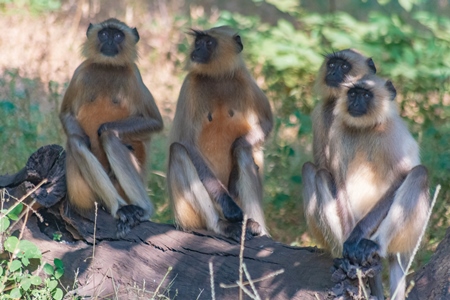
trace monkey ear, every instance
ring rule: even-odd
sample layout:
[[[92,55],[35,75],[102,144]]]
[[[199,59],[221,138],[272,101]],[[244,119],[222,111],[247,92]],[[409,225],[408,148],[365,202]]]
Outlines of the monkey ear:
[[[87,30],[86,35],[87,36],[88,36],[89,32],[93,27],[92,23],[90,23]]]
[[[372,59],[373,58],[368,58],[367,60],[367,64],[372,71],[374,75],[375,74],[376,74],[377,71],[374,63]]]
[[[139,32],[138,34],[137,28],[133,28],[132,31],[132,32],[135,37],[135,42],[137,43],[140,39]]]
[[[391,101],[394,100],[397,94],[396,90],[393,84],[389,79],[388,81],[386,81],[385,85],[386,89],[390,92],[391,97],[390,99]]]
[[[235,40],[238,46],[238,50],[239,48],[238,53],[239,53],[243,50],[243,46],[240,35],[236,35],[235,37],[234,35],[234,40]]]

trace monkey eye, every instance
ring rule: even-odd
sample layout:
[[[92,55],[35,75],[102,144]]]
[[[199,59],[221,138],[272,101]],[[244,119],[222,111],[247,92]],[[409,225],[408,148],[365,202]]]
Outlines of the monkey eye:
[[[99,40],[102,42],[106,41],[108,38],[108,32],[103,30],[104,31],[99,32],[98,35]]]
[[[213,44],[212,40],[208,40],[207,43],[208,46],[211,46]]]
[[[114,41],[117,42],[122,42],[124,38],[124,35],[121,33],[116,33],[114,36]]]
[[[342,66],[343,69],[345,70],[349,69],[349,65],[346,63],[345,62]]]
[[[349,94],[350,97],[353,98],[356,96],[356,92],[355,91],[351,91]]]
[[[370,98],[370,94],[367,92],[365,92],[363,96],[365,97],[363,98]]]
[[[335,67],[335,63],[332,63],[332,62],[328,64],[329,69],[330,68],[334,68]]]

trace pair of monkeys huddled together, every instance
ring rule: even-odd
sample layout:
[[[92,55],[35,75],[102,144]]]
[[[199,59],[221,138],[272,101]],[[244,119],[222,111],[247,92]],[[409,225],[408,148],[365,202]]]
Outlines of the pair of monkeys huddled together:
[[[426,168],[420,165],[418,147],[399,115],[394,100],[396,92],[391,82],[377,77],[374,62],[353,50],[344,50],[327,56],[319,71],[316,89],[322,100],[313,113],[314,143],[314,162],[303,165],[304,203],[307,222],[315,238],[336,256],[343,255],[362,264],[376,253],[391,258],[391,289],[399,287],[398,299],[404,297],[405,282],[403,271],[426,220],[429,206]],[[195,41],[191,48],[188,72],[181,89],[170,135],[170,149],[167,178],[169,194],[176,222],[184,230],[205,228],[239,241],[244,213],[249,216],[244,238],[267,234],[262,206],[263,143],[273,126],[270,104],[249,73],[240,55],[243,48],[240,36],[229,27],[219,27],[204,31],[192,31]],[[118,221],[118,235],[123,236],[140,221],[148,220],[154,211],[146,189],[146,167],[147,149],[151,134],[163,128],[162,118],[151,94],[143,82],[135,61],[137,56],[136,47],[139,37],[138,31],[115,19],[110,19],[101,23],[89,26],[83,50],[86,60],[76,69],[63,100],[60,116],[67,138],[67,181],[69,202],[82,214],[90,211],[98,199]],[[394,253],[400,253],[400,260],[395,259]]]

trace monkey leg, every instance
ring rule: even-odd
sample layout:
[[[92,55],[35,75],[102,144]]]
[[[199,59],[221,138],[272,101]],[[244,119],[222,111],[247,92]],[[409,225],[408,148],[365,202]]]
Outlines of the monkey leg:
[[[87,147],[84,140],[77,136],[71,136],[67,142],[67,161],[66,163],[67,167],[66,176],[69,200],[72,205],[79,209],[80,212],[92,210],[96,199],[102,200],[102,202],[114,217],[116,217],[119,206],[127,204],[117,192],[109,177],[104,170],[102,166],[96,158]]]
[[[314,218],[316,219],[317,224],[321,231],[327,247],[331,252],[333,256],[341,256],[343,247],[344,237],[344,227],[349,225],[344,223],[349,222],[348,217],[342,217],[351,213],[346,203],[338,203],[346,200],[344,198],[340,201],[338,197],[334,196],[334,184],[330,172],[324,169],[319,169],[315,175],[316,193],[316,197],[317,205]]]
[[[123,190],[130,202],[129,205],[122,206],[117,210],[118,220],[118,236],[122,237],[141,221],[145,221],[149,219],[153,212],[153,206],[148,195],[142,178],[140,174],[145,172],[141,172],[141,167],[137,159],[127,146],[123,144],[121,140],[111,131],[106,131],[101,134],[100,138],[102,145],[114,174]]]
[[[168,171],[167,177],[169,193],[175,218],[176,224],[184,230],[206,229],[231,238],[236,240],[240,240],[241,232],[241,222],[231,222],[221,218],[219,210],[201,181],[194,165],[185,147],[181,144],[177,143],[173,143],[170,147],[170,151]],[[246,233],[246,239],[251,237],[251,233]]]
[[[315,178],[317,171],[316,167],[312,162],[308,162],[303,165],[302,170],[303,192],[303,200],[304,212],[307,224],[310,231],[319,244],[328,249],[330,249],[329,245],[325,239],[324,235],[320,227],[319,228],[318,207],[316,193],[316,185]]]
[[[390,259],[390,285],[391,297],[395,289],[397,289],[397,295],[395,299],[404,299],[405,287],[405,269],[408,263],[410,256],[417,244],[423,229],[426,225],[428,214],[430,207],[427,170],[424,166],[420,165],[412,169],[395,193],[393,202],[387,215],[371,238],[374,241],[379,245],[379,249],[380,255],[384,257],[389,253],[391,254],[400,253],[401,259]]]
[[[262,182],[259,172],[259,166],[256,165],[254,161],[251,148],[237,148],[234,154],[235,163],[231,172],[229,182],[229,187],[230,193],[235,195],[243,210],[249,219],[248,227],[253,235],[268,235],[268,233],[265,225],[264,212],[262,206],[263,191]]]

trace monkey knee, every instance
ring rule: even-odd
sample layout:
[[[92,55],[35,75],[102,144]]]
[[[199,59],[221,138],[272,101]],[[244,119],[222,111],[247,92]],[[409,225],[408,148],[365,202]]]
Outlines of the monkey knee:
[[[169,153],[170,151],[170,157],[183,159],[187,157],[188,155],[187,148],[186,150],[185,146],[180,143],[176,142],[175,142],[170,145]]]
[[[317,168],[316,167],[313,163],[309,162],[307,162],[303,164],[302,171],[302,176],[305,177],[310,177],[314,178],[317,172]]]

